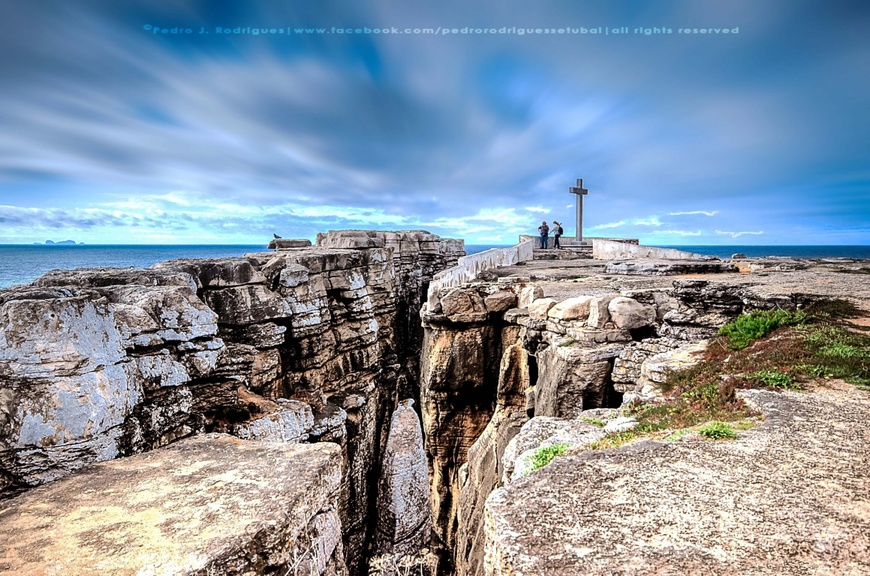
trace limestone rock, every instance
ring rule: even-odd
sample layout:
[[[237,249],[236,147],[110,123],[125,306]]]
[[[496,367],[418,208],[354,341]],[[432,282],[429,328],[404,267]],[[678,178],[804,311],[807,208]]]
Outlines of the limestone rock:
[[[479,574],[483,564],[484,545],[483,522],[485,500],[492,491],[501,485],[502,470],[502,456],[508,444],[528,418],[526,414],[524,392],[529,385],[528,353],[518,341],[506,348],[500,362],[495,412],[484,430],[468,451],[467,463],[459,472],[459,503],[456,547],[454,552],[456,573],[462,576]],[[506,340],[512,338],[509,332],[504,335]]]
[[[605,267],[605,272],[609,274],[651,276],[659,276],[693,274],[707,274],[733,272],[737,272],[738,268],[734,264],[718,261],[678,260],[652,260],[646,261],[636,260],[628,262],[611,262]]]
[[[246,442],[226,436],[214,435],[181,441],[168,448],[100,464],[7,502],[0,516],[4,537],[0,543],[0,564],[6,572],[20,574],[55,573],[88,575],[117,573],[162,574],[245,574],[285,571],[304,566],[306,574],[346,574],[342,552],[340,522],[336,514],[336,500],[341,478],[341,456],[338,446]]]
[[[385,238],[371,231],[353,230],[346,230],[334,231],[330,230],[325,236],[319,234],[317,245],[326,248],[352,249],[375,248],[383,248],[385,245]]]
[[[617,327],[624,330],[630,330],[653,325],[656,318],[656,312],[653,306],[641,304],[635,300],[621,296],[612,299],[607,306],[612,320]]]
[[[605,295],[603,296],[596,296],[591,299],[589,303],[589,313],[587,321],[587,325],[592,328],[605,328],[607,324],[611,319],[608,307],[611,300],[618,296],[614,295]]]
[[[306,239],[299,239],[277,238],[270,241],[268,245],[268,249],[281,250],[285,249],[304,248],[309,247],[312,245],[310,240]]]
[[[189,273],[197,282],[199,288],[214,288],[236,286],[251,284],[263,283],[265,279],[260,271],[247,258],[223,258],[210,260],[202,259],[183,259],[160,262],[151,267],[156,270],[175,271],[183,271]]]
[[[278,281],[279,285],[285,288],[293,288],[305,284],[309,281],[309,270],[303,266],[296,264],[288,264],[280,270]]]
[[[637,384],[637,389],[642,397],[661,396],[660,385],[666,381],[670,373],[691,367],[702,361],[708,345],[708,341],[700,341],[685,345],[670,351],[660,353],[650,357],[643,362]]]
[[[539,374],[536,386],[535,416],[574,416],[584,409],[606,406],[608,397],[607,380],[612,368],[613,360],[622,349],[622,345],[605,345],[590,348],[575,346],[550,346],[538,353],[538,368]]]
[[[558,303],[551,308],[547,313],[548,317],[565,321],[578,321],[585,322],[589,316],[591,303],[594,298],[591,296],[578,296],[580,297],[569,298]]]
[[[278,398],[275,410],[269,414],[235,425],[232,431],[234,435],[242,439],[275,442],[300,442],[308,439],[310,433],[314,427],[314,417],[310,406],[302,402]]]
[[[508,445],[505,451],[503,459],[504,474],[502,481],[505,486],[532,472],[532,457],[539,449],[560,444],[565,444],[572,448],[587,446],[604,437],[607,432],[589,422],[577,419],[570,419],[547,417],[535,417],[525,423],[520,431]]]
[[[556,300],[552,298],[538,298],[528,305],[529,317],[534,320],[546,320],[549,310],[556,305]]]
[[[454,288],[440,299],[443,314],[453,321],[458,322],[480,320],[485,319],[485,315],[486,309],[483,300],[476,290],[461,288]]]
[[[423,445],[423,437],[419,419],[413,408],[413,399],[401,402],[393,413],[383,461],[378,493],[377,548],[380,554],[415,555],[429,544],[432,530],[427,460]]]
[[[544,297],[544,291],[540,286],[532,284],[532,285],[527,286],[520,291],[518,299],[518,308],[526,308],[530,306],[530,304],[536,300]]]
[[[513,291],[502,290],[489,295],[484,298],[484,304],[487,311],[495,313],[501,313],[513,308],[517,305],[518,297]]]
[[[486,504],[486,574],[562,575],[649,574],[860,574],[870,571],[870,519],[855,504],[866,500],[866,486],[859,479],[867,476],[866,452],[870,438],[863,423],[870,405],[870,397],[833,391],[805,394],[752,390],[739,393],[765,413],[762,426],[739,434],[738,440],[723,442],[661,443],[647,442],[616,449],[564,454],[538,471],[492,493]]]

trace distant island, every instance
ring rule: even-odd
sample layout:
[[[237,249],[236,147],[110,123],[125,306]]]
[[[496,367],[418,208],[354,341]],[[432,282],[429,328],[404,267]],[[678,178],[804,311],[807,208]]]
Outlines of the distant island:
[[[72,240],[67,240],[56,242],[49,240],[44,241],[44,245],[84,245],[83,241],[78,243]],[[35,241],[34,241],[33,245],[43,245]]]

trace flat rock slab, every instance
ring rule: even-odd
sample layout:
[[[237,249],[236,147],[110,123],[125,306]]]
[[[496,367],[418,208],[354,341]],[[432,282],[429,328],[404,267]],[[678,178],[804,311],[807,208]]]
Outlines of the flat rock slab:
[[[212,434],[184,440],[163,449],[99,464],[0,504],[0,574],[85,575],[89,574],[146,575],[193,574],[253,574],[290,565],[311,520],[333,503],[341,478],[341,449],[335,444],[297,444],[248,442],[224,435]],[[339,526],[331,549],[320,551],[330,554],[340,538]]]
[[[487,574],[511,575],[666,574],[772,575],[777,574],[870,574],[870,430],[866,424],[870,408],[870,394],[843,385],[843,390],[825,390],[810,394],[747,391],[747,400],[762,409],[766,419],[760,427],[739,433],[735,441],[646,442],[617,449],[585,452],[557,457],[551,464],[492,494],[486,504]]]
[[[717,260],[708,261],[700,260],[652,260],[639,259],[631,261],[609,262],[605,268],[605,273],[610,274],[647,276],[668,276],[690,274],[716,274],[730,272],[738,272],[738,267],[730,262],[724,262]]]

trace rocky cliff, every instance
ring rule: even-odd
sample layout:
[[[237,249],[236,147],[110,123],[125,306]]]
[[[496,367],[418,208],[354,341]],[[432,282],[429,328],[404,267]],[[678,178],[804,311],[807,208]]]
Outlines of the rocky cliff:
[[[358,573],[374,540],[378,481],[393,410],[400,399],[417,397],[421,331],[417,314],[430,278],[463,255],[461,242],[444,240],[424,232],[342,232],[320,235],[317,245],[217,260],[179,260],[158,264],[150,269],[54,271],[29,284],[0,292],[0,378],[3,382],[0,418],[0,490],[5,497],[61,478],[92,463],[147,452],[201,432],[226,432],[249,440],[331,441],[339,444],[344,465],[337,505],[343,528],[345,558],[352,573]]]
[[[612,273],[606,262],[581,261],[551,263],[537,262],[499,269],[494,280],[441,289],[422,313],[426,330],[423,349],[422,392],[423,418],[430,469],[434,520],[443,574],[559,574],[562,555],[577,553],[582,558],[582,539],[565,539],[543,545],[549,531],[547,521],[535,521],[542,506],[548,509],[559,496],[550,489],[546,496],[526,495],[526,480],[515,488],[512,484],[530,473],[530,459],[539,448],[558,445],[579,448],[634,425],[633,419],[620,416],[616,408],[630,399],[651,399],[661,393],[659,385],[671,370],[697,362],[708,340],[722,325],[748,309],[795,308],[825,297],[850,297],[855,301],[868,293],[868,286],[830,282],[838,277],[836,270],[791,268],[802,276],[776,274],[783,262],[759,264],[760,275],[739,274],[731,264],[710,274],[672,277],[683,272],[679,263],[636,263],[666,271],[671,277]],[[559,523],[571,521],[569,508],[561,508]],[[602,574],[620,565],[602,561]],[[578,558],[575,573],[584,573],[584,561]],[[601,538],[601,547],[614,545],[612,538]],[[544,557],[555,559],[539,570]],[[549,481],[542,480],[534,486],[549,487]],[[578,547],[563,551],[562,544]]]
[[[670,369],[694,364],[720,326],[750,308],[795,308],[826,296],[870,300],[870,287],[838,264],[779,261],[722,263],[699,269],[694,262],[632,261],[629,267],[596,260],[524,262],[520,253],[482,255],[428,283],[462,254],[460,243],[421,232],[342,231],[320,235],[314,247],[285,240],[277,251],[219,260],[178,260],[145,269],[53,271],[30,285],[0,291],[0,490],[0,525],[14,537],[0,544],[0,573],[41,573],[65,566],[85,569],[102,555],[119,557],[107,570],[138,566],[146,573],[284,573],[400,575],[602,573],[642,573],[674,566],[727,573],[751,565],[691,532],[701,529],[688,512],[663,536],[668,510],[691,505],[688,488],[658,507],[654,494],[712,470],[765,486],[763,469],[744,466],[747,452],[767,450],[781,459],[789,452],[772,446],[792,433],[813,444],[813,433],[834,415],[836,406],[748,395],[772,421],[753,441],[695,454],[698,465],[686,476],[691,447],[627,449],[598,456],[573,455],[534,473],[534,456],[544,447],[582,450],[609,433],[628,430],[637,423],[616,409],[630,399],[655,400]],[[839,554],[838,567],[863,567],[861,532],[868,524],[859,491],[846,472],[860,469],[867,438],[840,425],[829,427],[847,448],[843,462],[821,458],[824,446],[805,455],[825,462],[825,474],[801,466],[774,476],[793,483],[813,472],[813,489],[832,497],[841,488],[858,503],[852,518],[842,501],[807,524],[781,518],[806,538],[793,551],[822,570],[825,555]],[[753,544],[746,530],[731,542],[751,557],[777,546],[774,532]],[[789,499],[749,499],[755,511],[780,519]],[[844,412],[854,424],[867,404],[853,401]],[[717,510],[741,497],[738,491],[725,491]],[[649,462],[664,469],[661,478],[644,475]],[[681,563],[692,550],[705,555],[703,561]],[[698,493],[712,495],[718,484],[709,480]],[[776,565],[793,572],[795,563],[784,559]],[[646,521],[633,535],[632,517]],[[486,271],[490,262],[514,264]],[[133,541],[139,553],[119,547]],[[167,557],[176,563],[154,570]],[[792,414],[793,426],[776,415]],[[811,531],[829,531],[812,541]]]

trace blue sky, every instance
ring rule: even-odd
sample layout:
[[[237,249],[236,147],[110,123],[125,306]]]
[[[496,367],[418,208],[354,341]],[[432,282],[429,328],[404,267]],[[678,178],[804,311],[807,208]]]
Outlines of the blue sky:
[[[870,244],[870,3],[854,0],[639,0],[335,1],[269,0],[227,1],[3,0],[0,15],[0,244],[72,239],[88,243],[261,243],[275,232],[286,237],[312,237],[321,230],[348,228],[423,229],[475,243],[510,244],[545,220],[560,220],[574,234],[573,199],[567,189],[581,176],[590,192],[585,201],[585,235],[640,238],[647,244]],[[300,29],[302,33],[226,34],[238,27]],[[387,33],[339,34],[332,29],[389,29]],[[498,33],[504,28],[541,29],[542,33]],[[720,30],[703,34],[679,33],[685,28]],[[160,33],[163,28],[191,29],[189,34]],[[575,33],[605,28],[609,34]]]

